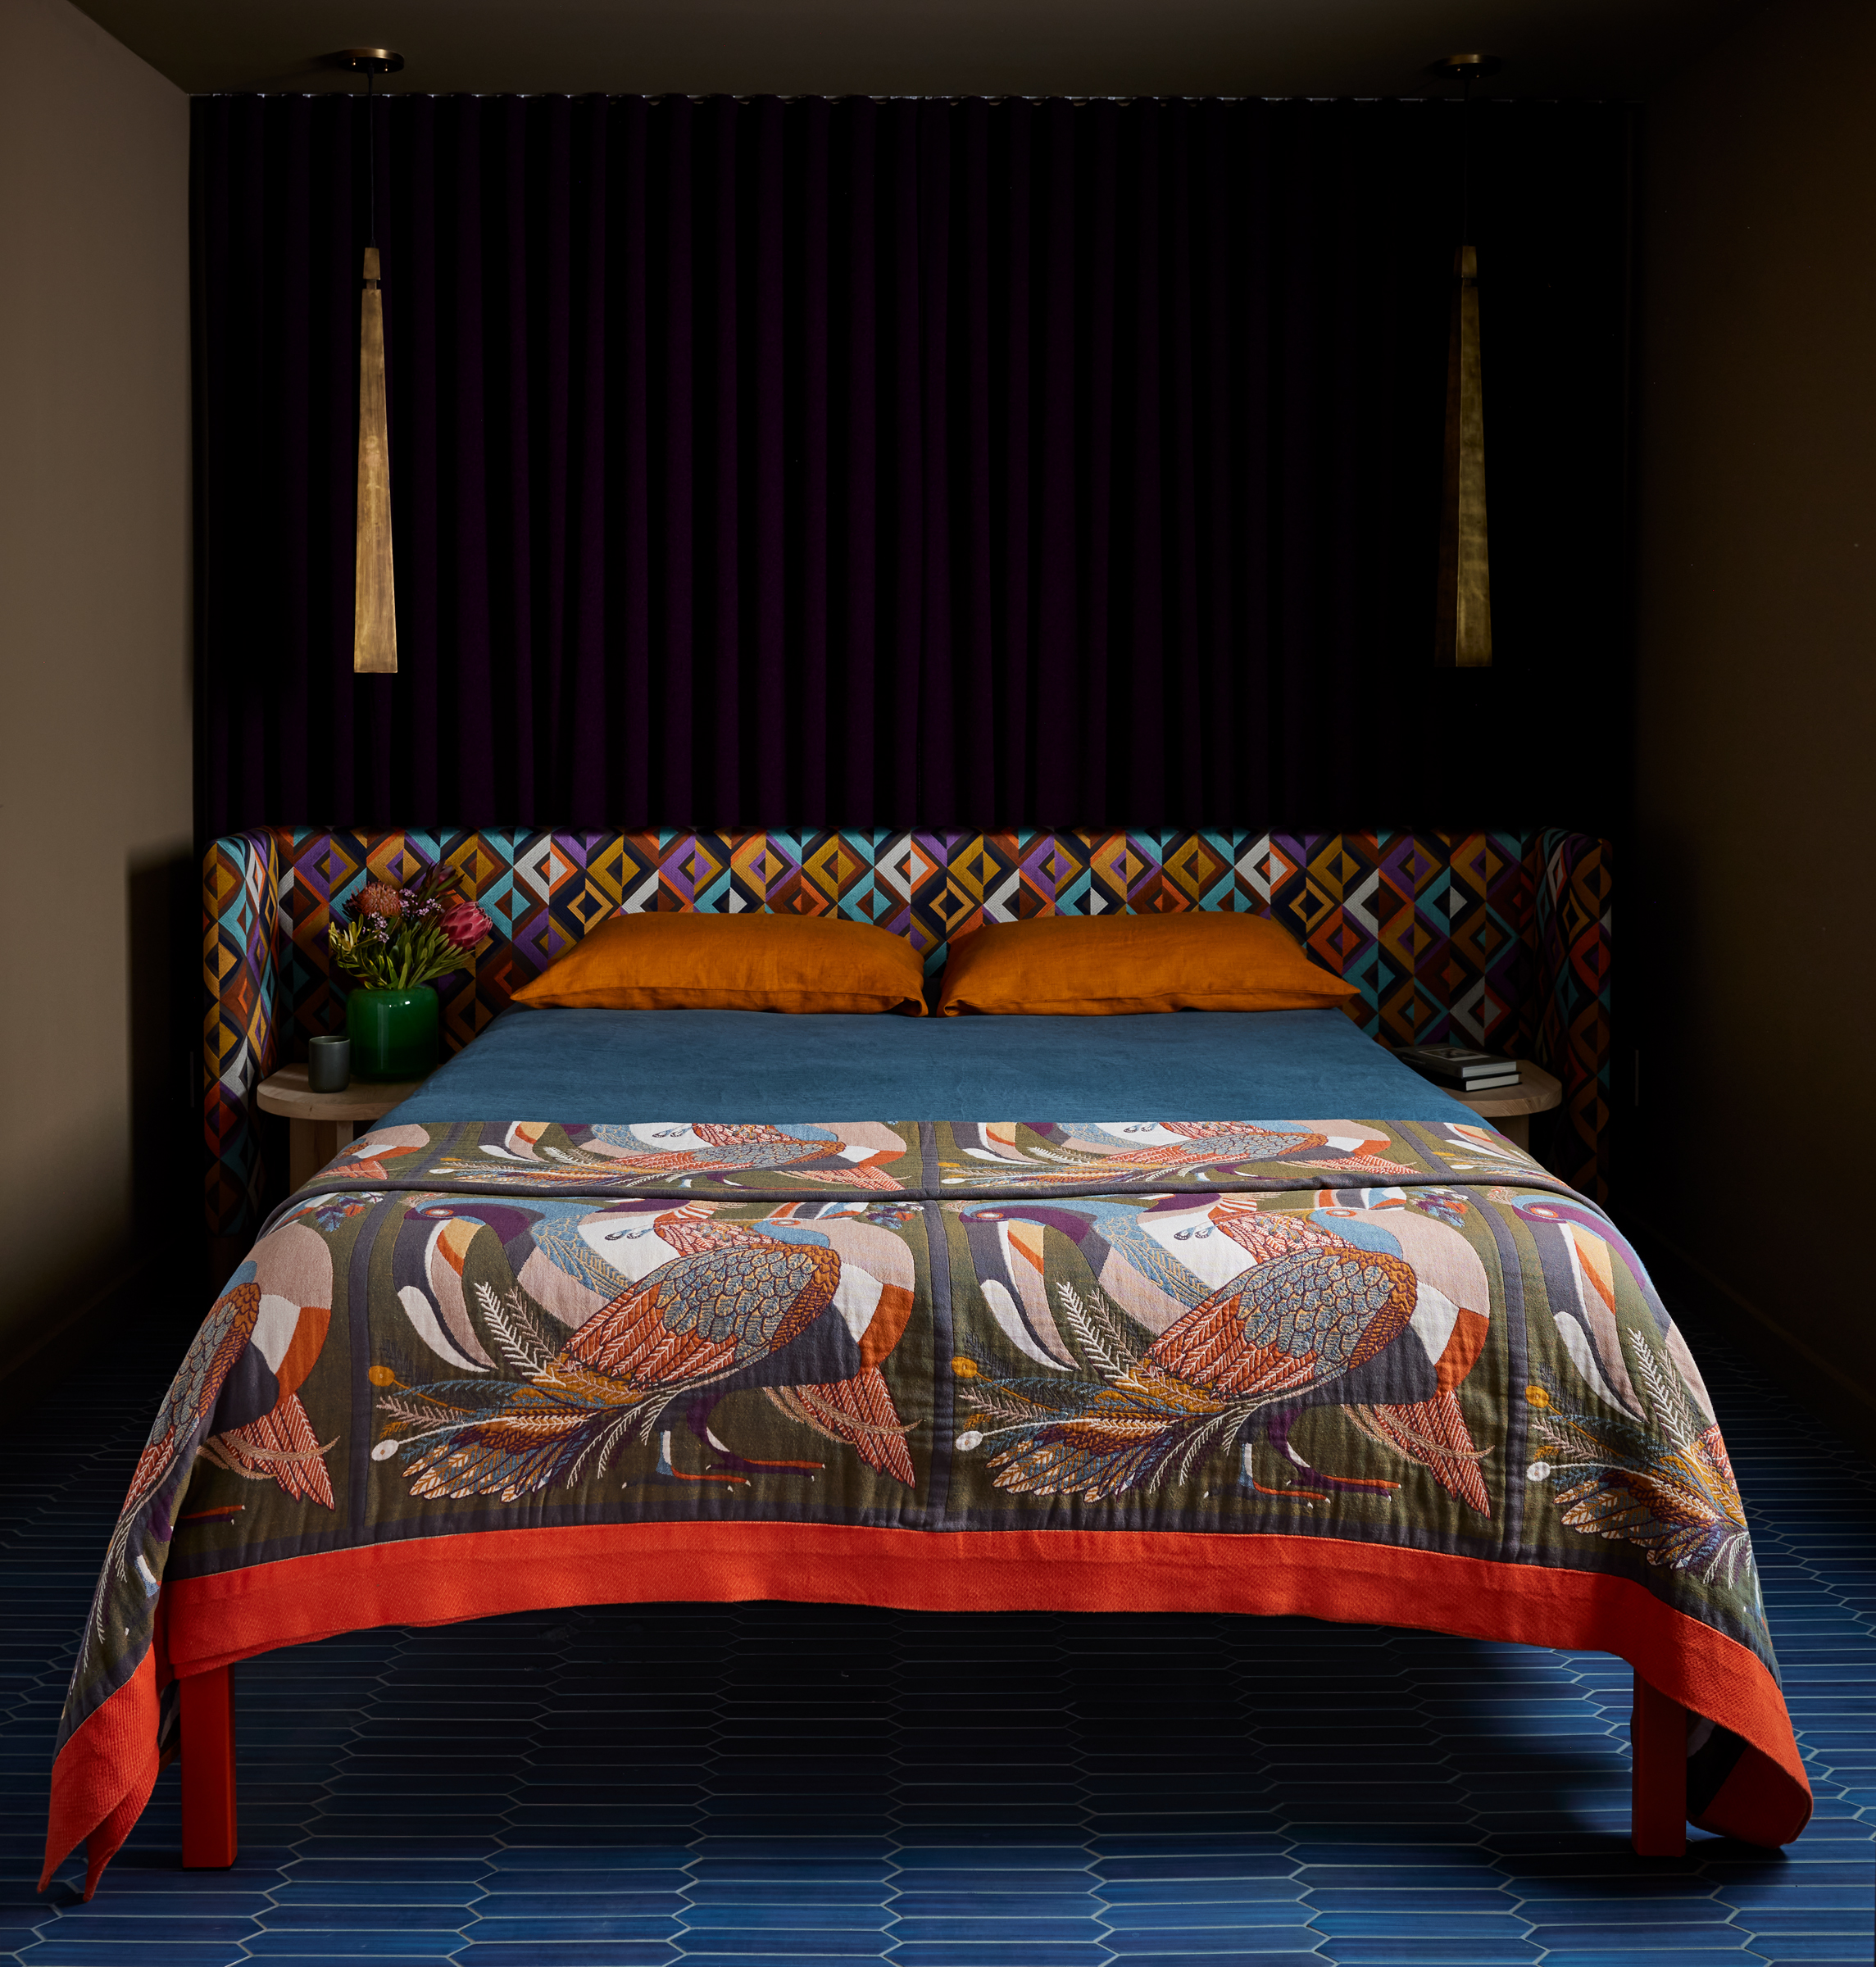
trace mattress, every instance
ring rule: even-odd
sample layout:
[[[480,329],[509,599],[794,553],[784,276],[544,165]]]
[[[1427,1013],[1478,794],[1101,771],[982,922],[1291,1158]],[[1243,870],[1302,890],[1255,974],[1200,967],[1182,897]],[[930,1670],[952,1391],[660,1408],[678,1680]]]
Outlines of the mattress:
[[[1686,1738],[1688,1812],[1697,1824],[1766,1845],[1796,1836],[1810,1808],[1766,1626],[1744,1510],[1699,1369],[1633,1251],[1609,1216],[1330,1012],[956,1020],[534,1011],[505,1017],[277,1211],[212,1307],[158,1415],[107,1555],[60,1729],[47,1870],[85,1840],[89,1890],[147,1799],[161,1758],[167,1687],[273,1648],[352,1629],[583,1603],[767,1597],[923,1608],[1296,1613],[1616,1653],[1695,1719]]]

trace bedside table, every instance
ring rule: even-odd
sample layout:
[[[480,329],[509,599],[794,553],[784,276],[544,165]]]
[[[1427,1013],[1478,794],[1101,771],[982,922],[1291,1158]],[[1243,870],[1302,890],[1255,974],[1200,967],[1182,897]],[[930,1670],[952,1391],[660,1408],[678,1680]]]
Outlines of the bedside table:
[[[343,1093],[316,1094],[308,1088],[308,1066],[304,1062],[287,1065],[261,1083],[256,1092],[261,1109],[290,1120],[289,1167],[290,1188],[298,1190],[356,1137],[356,1123],[375,1121],[411,1095],[421,1082],[397,1083],[353,1082]]]
[[[1468,1095],[1444,1088],[1452,1098],[1490,1121],[1519,1148],[1529,1152],[1529,1115],[1556,1108],[1561,1104],[1562,1088],[1560,1080],[1529,1060],[1519,1061],[1520,1083]]]

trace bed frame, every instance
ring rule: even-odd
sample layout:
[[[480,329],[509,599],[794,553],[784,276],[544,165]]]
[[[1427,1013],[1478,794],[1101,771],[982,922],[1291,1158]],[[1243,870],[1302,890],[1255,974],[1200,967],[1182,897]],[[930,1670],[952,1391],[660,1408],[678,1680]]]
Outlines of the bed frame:
[[[186,1869],[227,1869],[236,1862],[238,1852],[233,1668],[224,1666],[179,1680],[179,1692],[182,1806],[182,1865]],[[1632,1712],[1631,1845],[1642,1857],[1679,1857],[1687,1852],[1687,1711],[1636,1675]]]
[[[1362,1028],[1388,1043],[1469,1041],[1537,1061],[1563,1081],[1564,1107],[1549,1158],[1559,1174],[1599,1201],[1607,1192],[1611,851],[1608,843],[1569,831],[1474,834],[1031,833],[1025,834],[346,831],[288,825],[225,836],[209,847],[204,865],[204,1083],[207,1229],[237,1261],[258,1224],[270,1185],[252,1100],[259,1080],[343,1024],[343,997],[329,967],[326,932],[348,895],[367,879],[400,882],[441,861],[497,925],[474,974],[443,979],[443,1048],[453,1054],[505,1008],[514,992],[606,917],[622,911],[756,911],[846,916],[905,934],[935,974],[950,939],[985,924],[1044,915],[1228,910],[1274,916],[1327,968],[1360,984]],[[223,1666],[179,1683],[184,1866],[223,1869],[236,1860],[237,1834],[232,1670]],[[1636,1678],[1633,1714],[1633,1845],[1642,1856],[1678,1856],[1686,1851],[1686,1710]]]

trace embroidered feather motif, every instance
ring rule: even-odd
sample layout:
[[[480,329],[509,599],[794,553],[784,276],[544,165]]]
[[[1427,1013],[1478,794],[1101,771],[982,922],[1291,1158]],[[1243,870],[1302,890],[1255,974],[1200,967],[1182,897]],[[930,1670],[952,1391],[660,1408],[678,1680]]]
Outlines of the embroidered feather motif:
[[[334,1507],[334,1492],[324,1456],[337,1441],[318,1443],[309,1417],[297,1393],[288,1393],[270,1412],[241,1427],[226,1430],[204,1441],[199,1451],[202,1459],[252,1480],[272,1479],[288,1497],[316,1501],[329,1509]]]

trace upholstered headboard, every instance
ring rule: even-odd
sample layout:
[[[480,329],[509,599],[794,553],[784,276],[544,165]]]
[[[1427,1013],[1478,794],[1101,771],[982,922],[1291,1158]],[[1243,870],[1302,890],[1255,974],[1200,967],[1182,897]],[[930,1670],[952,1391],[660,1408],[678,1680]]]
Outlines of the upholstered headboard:
[[[1565,1106],[1555,1159],[1565,1177],[1599,1198],[1606,1191],[1610,862],[1608,843],[1575,833],[1265,834],[615,834],[499,831],[352,833],[295,826],[243,833],[213,842],[204,865],[205,1093],[211,1233],[242,1235],[257,1220],[265,1177],[252,1111],[252,1088],[280,1063],[304,1056],[310,1036],[342,1029],[344,997],[328,965],[327,931],[335,910],[367,879],[399,880],[441,859],[497,927],[475,973],[441,980],[445,1052],[458,1051],[507,1004],[513,992],[607,916],[621,911],[765,911],[849,916],[906,935],[935,973],[950,939],[986,923],[1047,914],[1230,909],[1274,915],[1329,969],[1362,986],[1368,1032],[1392,1044],[1461,1038],[1535,1059],[1563,1079]]]

